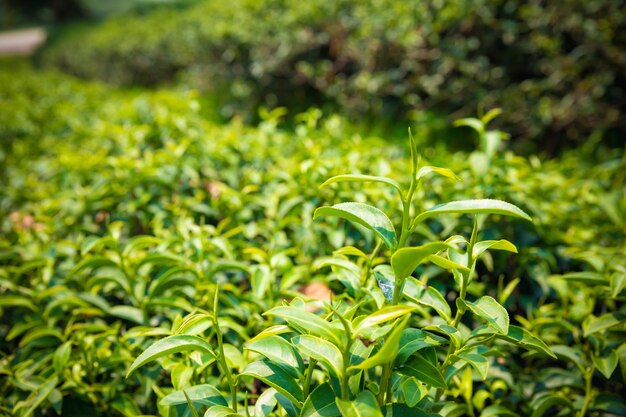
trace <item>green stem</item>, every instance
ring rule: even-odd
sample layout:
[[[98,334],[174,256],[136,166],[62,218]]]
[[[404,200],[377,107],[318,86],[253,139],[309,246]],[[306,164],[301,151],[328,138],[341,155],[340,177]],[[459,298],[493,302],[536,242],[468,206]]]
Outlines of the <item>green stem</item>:
[[[583,405],[577,417],[585,417],[588,409],[594,396],[592,390],[592,381],[595,368],[594,366],[589,367],[584,374],[585,386],[585,396]]]
[[[223,344],[223,336],[219,325],[217,313],[218,307],[218,296],[219,290],[217,286],[216,287],[213,309],[213,322],[217,338],[218,346],[218,358],[217,358],[219,366],[226,377],[231,393],[231,407],[236,413],[238,408],[237,397],[237,384],[226,361]]]
[[[307,398],[309,394],[313,371],[317,362],[314,358],[310,358],[308,367],[304,376],[303,388],[304,398]]]

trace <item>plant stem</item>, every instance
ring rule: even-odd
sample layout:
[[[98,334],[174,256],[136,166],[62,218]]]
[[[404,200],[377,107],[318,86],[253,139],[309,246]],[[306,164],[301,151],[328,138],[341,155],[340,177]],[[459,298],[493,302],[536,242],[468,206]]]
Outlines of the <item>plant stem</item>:
[[[317,362],[314,358],[310,358],[308,367],[304,376],[303,388],[304,398],[308,397],[310,391],[310,387],[313,371]]]
[[[219,290],[217,286],[216,287],[213,309],[213,322],[217,338],[218,346],[217,358],[219,366],[226,377],[231,393],[231,407],[236,413],[238,408],[237,399],[237,385],[229,368],[225,357],[223,345],[223,336],[219,324],[217,315],[218,305],[218,296]]]
[[[585,396],[584,400],[583,405],[577,417],[585,417],[588,409],[594,396],[592,390],[592,381],[595,368],[593,365],[589,368],[588,368],[584,374],[585,386]]]

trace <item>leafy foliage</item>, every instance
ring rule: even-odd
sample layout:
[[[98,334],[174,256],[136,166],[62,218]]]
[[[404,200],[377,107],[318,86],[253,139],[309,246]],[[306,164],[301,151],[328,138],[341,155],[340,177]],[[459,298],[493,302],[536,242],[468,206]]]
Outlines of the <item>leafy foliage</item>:
[[[314,109],[302,115],[292,132],[279,129],[281,111],[267,112],[258,127],[213,124],[194,92],[121,92],[54,74],[22,69],[0,71],[2,161],[0,267],[0,383],[1,413],[8,415],[139,415],[147,413],[167,416],[218,415],[290,416],[405,415],[623,415],[624,349],[624,191],[626,160],[618,151],[597,151],[602,163],[570,153],[554,161],[520,157],[484,139],[470,155],[429,148],[421,136],[410,140],[410,154],[380,139],[348,134],[350,126],[338,116],[321,119]],[[323,282],[330,297],[306,297],[306,285]],[[495,138],[485,118],[460,123]]]

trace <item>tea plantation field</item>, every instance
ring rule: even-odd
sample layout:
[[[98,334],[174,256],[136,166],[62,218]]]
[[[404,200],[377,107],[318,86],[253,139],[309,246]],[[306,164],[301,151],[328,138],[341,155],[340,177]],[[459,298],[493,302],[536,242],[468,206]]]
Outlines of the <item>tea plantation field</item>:
[[[211,121],[216,109],[193,90],[127,90],[79,80],[58,72],[35,70],[27,64],[8,60],[0,68],[0,416],[36,416],[329,416],[626,416],[626,155],[623,149],[607,148],[593,138],[553,159],[512,153],[503,133],[489,127],[497,112],[457,121],[458,130],[473,151],[459,151],[444,138],[434,138],[416,125],[402,142],[367,136],[341,117],[310,109],[286,125],[281,109],[260,112],[260,123],[249,126],[236,118],[226,124]]]

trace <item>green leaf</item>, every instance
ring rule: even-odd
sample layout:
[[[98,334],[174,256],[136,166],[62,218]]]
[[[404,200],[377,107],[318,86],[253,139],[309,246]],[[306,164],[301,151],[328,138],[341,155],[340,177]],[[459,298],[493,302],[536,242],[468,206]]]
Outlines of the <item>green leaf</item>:
[[[422,349],[430,347],[440,346],[447,343],[446,339],[432,333],[413,328],[406,328],[402,333],[399,345],[399,348],[396,360],[396,365],[401,365],[414,353]]]
[[[177,327],[172,329],[175,334],[198,335],[202,333],[209,328],[214,325],[214,319],[212,314],[206,313],[198,313],[192,314],[186,316],[183,320]]]
[[[558,394],[547,394],[531,404],[533,411],[531,417],[540,417],[544,415],[547,411],[553,407],[558,406],[566,407],[573,411],[574,410],[571,402],[565,396]]]
[[[59,346],[56,350],[53,356],[53,366],[56,372],[59,376],[63,376],[64,371],[68,362],[70,358],[72,349],[72,345],[70,341],[67,341]]]
[[[210,345],[203,339],[197,336],[185,335],[173,335],[165,338],[153,344],[140,355],[133,363],[129,369],[127,377],[138,368],[150,362],[167,355],[184,351],[188,351],[199,350],[215,359],[215,356]]]
[[[13,410],[13,414],[22,417],[30,417],[41,403],[50,395],[55,388],[59,378],[55,376],[42,384],[33,391],[26,399],[27,400],[20,401],[16,404]]]
[[[508,334],[509,326],[509,315],[505,308],[501,305],[493,298],[489,296],[483,296],[474,302],[466,302],[467,307],[478,317],[487,322],[487,324],[495,329],[502,334]]]
[[[519,415],[512,411],[501,405],[491,405],[484,408],[481,413],[479,417],[519,417]]]
[[[615,272],[611,277],[610,280],[611,294],[613,298],[618,297],[622,291],[626,286],[626,273]]]
[[[441,256],[435,255],[430,255],[427,260],[428,261],[444,269],[449,270],[457,270],[467,272],[471,270],[464,265],[460,264],[449,259]]]
[[[618,364],[618,357],[616,349],[611,349],[607,354],[601,357],[597,357],[596,355],[592,355],[593,362],[598,370],[608,379],[610,378],[616,368]]]
[[[412,274],[416,267],[420,264],[428,260],[428,256],[435,254],[440,251],[449,248],[449,245],[443,242],[432,242],[421,246],[404,248],[399,249],[392,255],[391,260],[392,268],[397,279],[402,279],[407,277]]]
[[[593,286],[598,285],[609,286],[610,284],[609,279],[603,274],[587,271],[583,271],[581,272],[574,272],[561,275],[560,278],[567,280],[569,282],[573,282],[580,283]]]
[[[584,338],[592,334],[609,329],[620,324],[626,323],[626,314],[618,312],[608,313],[598,317],[590,316],[583,324],[583,332]]]
[[[377,176],[354,174],[342,174],[330,178],[318,187],[322,188],[329,185],[334,183],[347,182],[375,182],[384,183],[393,187],[400,193],[402,193],[402,189],[399,183],[392,179],[385,177],[381,176]]]
[[[477,258],[483,253],[487,250],[502,250],[517,253],[517,249],[514,244],[506,240],[502,239],[503,240],[491,240],[483,241],[476,243],[473,249],[473,258]]]
[[[207,409],[203,417],[246,417],[236,412],[229,407],[221,405],[214,405]]]
[[[148,290],[148,296],[151,298],[162,295],[166,290],[173,287],[180,288],[186,286],[193,286],[197,278],[197,274],[193,269],[185,267],[172,267],[156,279],[152,281]]]
[[[458,214],[496,214],[514,217],[532,221],[531,217],[519,208],[512,204],[500,200],[488,199],[479,199],[477,200],[470,200],[454,201],[438,205],[418,215],[414,220],[411,229],[418,223],[435,215],[451,213]]]
[[[225,399],[218,389],[211,385],[207,384],[201,384],[184,389],[186,390],[177,391],[167,395],[160,400],[159,404],[166,406],[172,406],[184,404],[186,403],[185,393],[192,402],[207,406],[218,405],[228,406]]]
[[[502,339],[528,350],[532,350],[546,355],[556,359],[556,355],[542,340],[535,336],[527,330],[518,326],[513,325],[509,325],[508,331],[506,335],[500,334],[495,335],[497,338]]]
[[[109,311],[110,315],[139,324],[143,324],[145,320],[143,311],[140,309],[135,307],[123,305],[113,306]]]
[[[435,173],[456,181],[460,181],[460,178],[452,171],[450,169],[431,166],[425,166],[420,168],[417,174],[417,180],[419,180],[431,173]]]
[[[14,295],[0,295],[0,305],[2,308],[11,307],[22,307],[27,308],[33,311],[37,311],[37,309],[30,299],[24,296]]]
[[[264,313],[264,315],[271,315],[279,317],[311,334],[325,338],[333,341],[335,345],[341,345],[341,340],[331,324],[313,313],[297,308],[289,306],[279,306],[281,307],[276,307]]]
[[[408,278],[405,285],[403,293],[410,300],[416,303],[433,308],[447,323],[451,322],[451,310],[449,305],[441,294],[436,288],[425,285],[413,278]]]
[[[403,319],[399,320],[394,327],[385,337],[384,343],[376,353],[357,365],[348,368],[348,372],[371,369],[371,368],[394,361],[398,352],[400,340],[402,335],[402,332],[405,327],[408,320],[408,316]]]
[[[336,396],[331,386],[327,381],[317,387],[307,398],[304,403],[299,417],[336,417],[342,415],[336,403]]]
[[[436,388],[446,389],[447,387],[443,376],[437,366],[420,354],[418,353],[413,356],[411,360],[403,365],[399,370],[399,372],[405,375],[414,377],[418,380],[423,382]]]
[[[278,402],[276,397],[277,391],[273,388],[267,388],[263,392],[257,399],[254,410],[255,410],[255,417],[269,417],[272,412],[275,408]]]
[[[395,277],[391,269],[390,265],[383,264],[377,266],[373,269],[374,275],[380,288],[383,295],[388,302],[392,302],[395,286]]]
[[[336,401],[338,407],[343,417],[383,417],[383,414],[380,409],[376,399],[372,392],[366,390],[360,392],[354,400],[349,401],[338,399]]]
[[[367,328],[401,317],[411,313],[416,308],[408,305],[396,305],[394,306],[387,306],[371,314],[362,320],[358,325],[355,331],[357,335]]]
[[[275,335],[253,341],[246,344],[245,349],[253,351],[265,356],[273,362],[285,364],[287,369],[292,369],[297,377],[301,371],[301,361],[291,344],[280,336]]]
[[[327,341],[314,336],[304,335],[294,337],[292,340],[297,349],[302,353],[316,360],[325,366],[329,372],[339,378],[341,378],[343,374],[344,363],[342,354],[338,347]]]
[[[264,361],[256,361],[248,365],[244,370],[241,375],[245,375],[250,376],[259,380],[278,391],[299,407],[301,407],[303,399],[303,393],[300,386],[293,377],[286,372],[283,368],[276,364]]]
[[[462,352],[455,356],[465,361],[471,365],[479,374],[484,382],[485,378],[486,379],[489,366],[489,362],[483,355],[476,353]]]
[[[397,239],[394,227],[390,220],[383,212],[376,208],[366,204],[354,202],[339,203],[331,207],[321,207],[316,209],[314,213],[314,220],[320,216],[332,216],[345,219],[361,225],[377,234],[390,250],[394,250],[397,245]]]
[[[400,388],[403,395],[405,399],[406,403],[409,407],[414,407],[420,401],[428,394],[428,390],[424,384],[420,382],[416,379],[412,377],[404,377],[404,381],[402,383]]]

